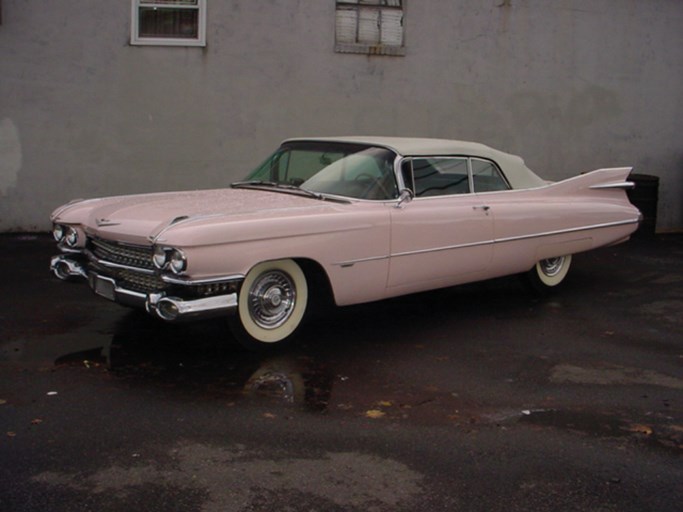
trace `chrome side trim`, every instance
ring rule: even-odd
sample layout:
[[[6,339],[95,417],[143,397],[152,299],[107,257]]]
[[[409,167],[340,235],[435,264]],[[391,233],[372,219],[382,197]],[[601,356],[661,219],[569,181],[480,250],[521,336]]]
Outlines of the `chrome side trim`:
[[[627,190],[635,188],[635,182],[616,182],[614,183],[609,183],[590,186],[589,188],[594,190],[613,189],[622,189]]]
[[[440,252],[449,250],[474,247],[494,244],[497,242],[494,240],[487,240],[489,241],[484,241],[461,244],[450,246],[441,247],[429,249],[418,250],[392,254],[391,257],[400,257],[412,255],[422,254],[434,252]]]
[[[333,263],[333,265],[345,268],[350,267],[357,263],[361,263],[386,259],[395,257],[399,257],[436,252],[474,247],[487,245],[491,245],[516,241],[564,234],[605,228],[631,224],[636,224],[640,222],[637,218],[624,221],[619,221],[559,230],[502,238],[448,246],[397,253],[393,253],[388,256],[380,256],[364,258]]]
[[[637,218],[624,221],[620,221],[573,228],[539,233],[536,234],[524,235],[499,239],[494,240],[494,243],[501,243],[520,240],[523,240],[531,238],[551,236],[561,234],[592,230],[631,224],[636,224],[639,222]]]
[[[332,263],[333,266],[340,266],[344,268],[350,267],[357,263],[362,263],[383,260],[391,258],[388,254],[383,256],[379,256],[363,258],[359,259],[340,262]]]

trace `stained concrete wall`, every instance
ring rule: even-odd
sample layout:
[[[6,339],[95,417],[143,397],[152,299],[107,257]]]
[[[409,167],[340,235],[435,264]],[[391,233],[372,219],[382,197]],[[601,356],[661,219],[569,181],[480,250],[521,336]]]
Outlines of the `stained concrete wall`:
[[[674,0],[406,0],[405,57],[374,57],[334,53],[334,0],[208,0],[207,48],[134,47],[129,45],[130,2],[106,0],[3,0],[0,30],[0,230],[47,230],[49,211],[71,198],[175,189],[220,187],[243,176],[284,137],[309,135],[368,134],[447,137],[479,141],[523,156],[531,168],[548,179],[560,179],[599,167],[633,165],[639,172],[661,176],[658,230],[683,230],[683,1]]]

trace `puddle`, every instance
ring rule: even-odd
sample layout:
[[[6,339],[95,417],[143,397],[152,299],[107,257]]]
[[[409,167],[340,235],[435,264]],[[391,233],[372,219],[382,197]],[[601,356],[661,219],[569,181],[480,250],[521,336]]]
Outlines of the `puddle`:
[[[101,346],[93,346],[92,335],[81,339],[73,337],[68,344],[56,343],[51,355],[46,343],[37,350],[30,341],[15,343],[11,350],[17,361],[22,353],[46,362],[51,358],[55,367],[78,367],[91,370],[99,368],[128,386],[145,386],[172,392],[180,398],[189,397],[196,399],[265,402],[319,412],[327,408],[335,376],[325,364],[292,349],[285,353],[263,354],[246,352],[230,340],[223,321],[172,325],[161,323],[144,315],[133,312],[120,318],[109,332],[96,337]],[[63,353],[65,348],[72,352]]]
[[[114,385],[172,395],[177,400],[211,400],[230,406],[253,404],[293,411],[368,417],[367,412],[380,410],[385,420],[438,424],[470,421],[463,411],[464,402],[453,389],[440,390],[401,381],[391,382],[393,371],[370,358],[358,359],[356,352],[347,350],[355,343],[366,345],[363,340],[348,341],[335,338],[336,330],[328,325],[312,333],[313,338],[323,335],[331,337],[288,347],[284,350],[265,354],[246,352],[231,339],[222,320],[188,324],[164,324],[137,311],[114,317],[106,314],[83,330],[77,329],[66,335],[18,340],[0,346],[0,363],[27,368],[68,368],[82,371],[72,376],[101,373]],[[337,347],[343,342],[347,349],[340,352]],[[344,322],[346,317],[342,314],[336,321]]]
[[[683,390],[683,379],[678,378],[645,369],[625,367],[614,365],[604,365],[596,367],[583,367],[566,364],[561,364],[552,368],[550,375],[550,381],[556,383],[590,384],[597,385],[643,385],[664,387],[679,390]]]
[[[572,411],[550,410],[540,410],[536,411],[529,411],[521,416],[520,422],[543,426],[565,429],[584,433],[601,437],[624,437],[633,434],[628,429],[628,424],[621,419],[612,417]]]
[[[281,406],[293,406],[316,412],[326,411],[334,379],[325,367],[295,355],[290,356],[258,357],[253,355],[219,351],[210,355],[200,350],[194,354],[183,351],[172,352],[140,350],[136,347],[117,345],[106,347],[65,355],[55,361],[56,366],[80,366],[90,369],[100,367],[129,386],[148,386],[172,392],[180,399],[184,397],[208,400],[226,400],[232,404],[238,401],[265,402]]]
[[[530,411],[520,417],[519,423],[565,430],[596,437],[613,438],[629,438],[642,443],[670,450],[678,454],[683,454],[683,427],[671,423],[669,419],[661,417],[650,417],[647,422],[632,421],[627,418],[604,414],[580,411],[546,409]]]

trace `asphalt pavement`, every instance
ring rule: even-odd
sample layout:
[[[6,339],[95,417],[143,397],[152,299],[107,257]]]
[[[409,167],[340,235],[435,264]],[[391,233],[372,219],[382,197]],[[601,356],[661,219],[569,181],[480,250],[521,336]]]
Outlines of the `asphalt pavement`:
[[[683,502],[683,235],[649,237],[575,256],[567,281],[557,293],[542,299],[529,294],[513,277],[335,310],[307,326],[298,344],[272,354],[247,353],[232,340],[222,320],[174,326],[98,298],[85,285],[60,282],[48,272],[49,257],[57,252],[48,235],[0,235],[0,502],[0,511],[434,511],[681,511]]]

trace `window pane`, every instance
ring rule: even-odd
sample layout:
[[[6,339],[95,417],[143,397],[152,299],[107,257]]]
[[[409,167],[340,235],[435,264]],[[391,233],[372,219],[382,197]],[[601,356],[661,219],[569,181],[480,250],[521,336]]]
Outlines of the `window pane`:
[[[482,192],[504,190],[510,189],[508,185],[501,175],[496,166],[491,162],[476,159],[472,159],[472,164],[474,188],[475,192]]]
[[[445,158],[441,159],[413,159],[413,168],[415,188],[415,196],[420,197],[469,193],[469,187],[467,163],[467,159],[463,158]]]
[[[285,172],[279,175],[284,177],[284,181],[288,183],[300,184],[313,176],[321,170],[344,156],[342,153],[327,152],[321,155],[320,153],[311,151],[295,151],[290,152],[290,158]]]
[[[342,43],[356,43],[357,10],[341,9],[336,11],[336,32],[337,42]]]
[[[397,197],[397,190],[393,170],[393,163],[395,155],[386,149],[372,147],[348,154],[342,155],[340,159],[335,156],[334,162],[326,153],[322,156],[329,163],[316,174],[302,184],[302,187],[314,191],[362,199],[379,200],[385,200]]]
[[[142,7],[139,10],[139,37],[163,37],[195,39],[198,37],[199,17],[199,11],[194,9],[152,8]]]
[[[378,44],[380,41],[380,9],[368,8],[366,9],[361,9],[359,13],[358,28],[358,42],[369,44]]]
[[[386,45],[399,46],[403,46],[403,28],[402,24],[403,18],[403,12],[399,10],[384,9],[381,13],[381,43]]]

